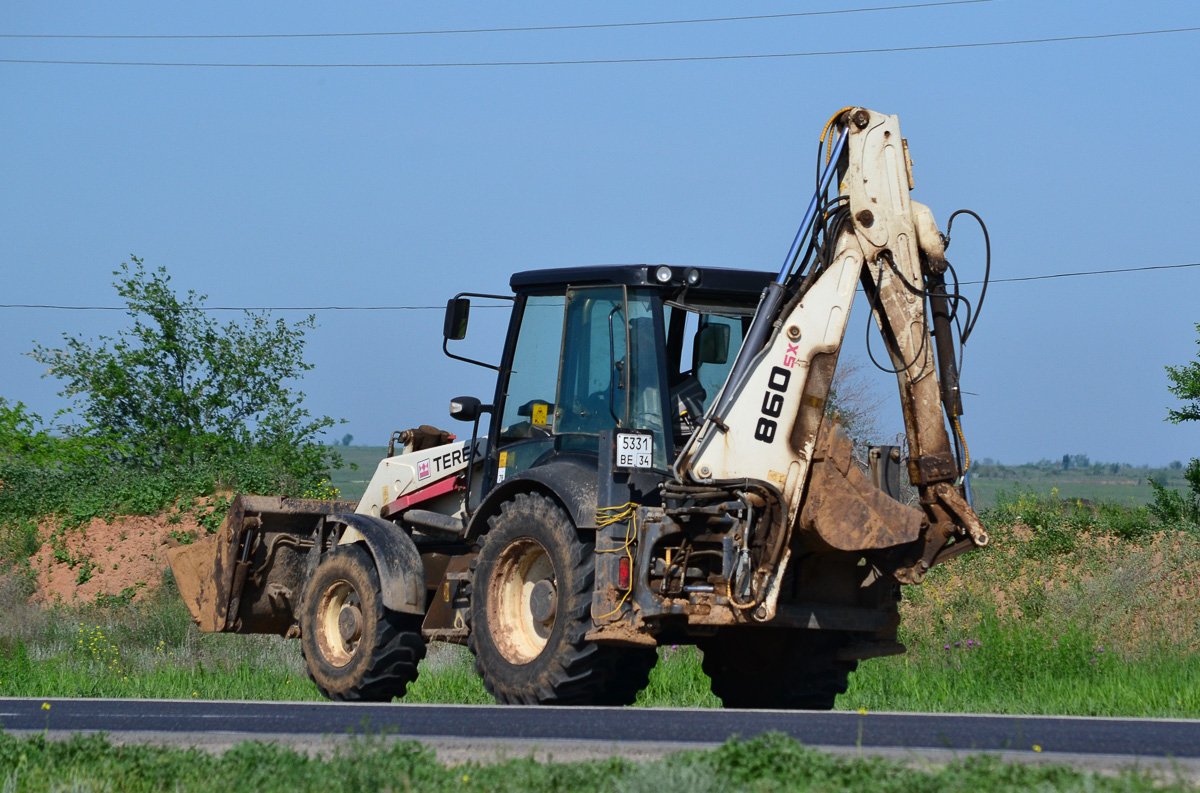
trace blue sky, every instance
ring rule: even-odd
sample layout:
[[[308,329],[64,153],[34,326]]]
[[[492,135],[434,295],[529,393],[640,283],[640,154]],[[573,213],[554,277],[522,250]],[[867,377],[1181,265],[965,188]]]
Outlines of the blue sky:
[[[728,61],[495,67],[287,69],[0,64],[0,303],[115,305],[111,271],[132,253],[168,268],[178,288],[207,293],[211,305],[440,305],[457,291],[505,292],[511,271],[595,263],[663,263],[777,270],[808,200],[818,134],[829,114],[849,104],[899,115],[914,158],[915,198],[930,205],[941,222],[961,206],[979,211],[992,234],[994,278],[1198,262],[1200,148],[1192,140],[1200,121],[1194,78],[1200,73],[1200,31],[1138,37],[962,49]],[[1194,359],[1200,313],[1199,268],[994,284],[965,355],[966,429],[973,455],[1015,462],[1086,452],[1094,459],[1159,464],[1200,454],[1200,427],[1168,425],[1165,366]],[[960,5],[767,20],[583,30],[327,39],[92,40],[0,39],[0,59],[268,63],[405,63],[605,59],[829,51],[1089,35],[1200,26],[1200,5],[1188,2],[1105,3],[994,0]],[[3,4],[0,33],[147,34],[326,33],[564,25],[836,10],[877,4],[820,2],[519,3],[200,4],[116,3]],[[311,410],[343,419],[358,443],[385,443],[390,431],[426,422],[449,426],[445,404],[460,393],[491,396],[488,373],[441,356],[439,311],[321,312],[308,349],[316,368],[302,384]],[[88,337],[117,332],[125,318],[119,313],[0,309],[0,395],[49,416],[61,405],[57,387],[25,353],[66,333]],[[967,281],[983,275],[982,241],[965,217],[958,219],[948,257]],[[476,311],[468,340],[494,356],[503,312]],[[893,377],[876,372],[889,432],[901,429]],[[852,316],[845,354],[862,358],[867,310]]]

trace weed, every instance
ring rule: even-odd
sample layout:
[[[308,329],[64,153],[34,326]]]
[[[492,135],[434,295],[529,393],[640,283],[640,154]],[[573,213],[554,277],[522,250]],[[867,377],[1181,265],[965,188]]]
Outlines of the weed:
[[[180,545],[188,545],[193,543],[197,538],[196,532],[189,530],[184,530],[172,529],[169,533],[169,538]]]
[[[336,487],[326,478],[322,478],[319,482],[304,491],[302,497],[307,499],[330,500],[337,500],[340,496],[340,490]]]
[[[76,579],[77,584],[82,585],[91,579],[97,567],[94,561],[89,557],[84,557],[80,559],[79,568]]]
[[[103,609],[124,607],[130,605],[140,589],[145,588],[145,582],[139,582],[134,586],[124,588],[121,592],[115,595],[111,595],[98,592],[95,597],[95,605],[99,608]]]

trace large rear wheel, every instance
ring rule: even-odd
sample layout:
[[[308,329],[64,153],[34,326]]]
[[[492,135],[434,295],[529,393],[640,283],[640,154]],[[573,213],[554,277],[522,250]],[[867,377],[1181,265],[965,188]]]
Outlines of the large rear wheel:
[[[475,668],[497,701],[506,704],[630,704],[647,681],[651,665],[644,656],[647,651],[599,645],[584,638],[592,623],[590,615],[595,562],[592,543],[581,538],[568,514],[550,498],[539,494],[518,494],[489,521],[490,531],[484,537],[472,577],[469,647],[475,656]]]
[[[333,700],[356,701],[387,701],[404,695],[407,685],[416,679],[418,662],[425,656],[425,642],[420,633],[420,618],[391,611],[383,605],[378,571],[370,554],[360,545],[340,546],[324,558],[305,588],[300,619],[302,653],[306,661],[309,674],[323,695]]]
[[[726,708],[762,708],[830,710],[834,705],[836,695],[847,691],[849,675],[857,668],[857,661],[838,660],[837,653],[844,643],[839,634],[812,631],[757,628],[735,628],[725,630],[699,644],[704,656],[702,666],[711,679],[712,690]]]

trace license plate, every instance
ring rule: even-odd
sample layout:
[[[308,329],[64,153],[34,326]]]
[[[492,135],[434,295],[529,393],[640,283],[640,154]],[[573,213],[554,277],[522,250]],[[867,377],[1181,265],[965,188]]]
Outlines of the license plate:
[[[615,433],[615,467],[627,469],[650,469],[653,465],[653,433],[643,431],[626,431],[622,430]]]

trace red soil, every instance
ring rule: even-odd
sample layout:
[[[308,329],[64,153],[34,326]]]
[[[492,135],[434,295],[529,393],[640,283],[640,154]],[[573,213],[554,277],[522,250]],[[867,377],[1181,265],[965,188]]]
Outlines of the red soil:
[[[57,524],[50,523],[41,525],[42,546],[31,560],[37,575],[38,589],[35,597],[44,604],[94,601],[98,595],[118,595],[132,587],[138,596],[158,588],[167,565],[166,548],[178,543],[170,538],[171,531],[204,533],[190,517],[176,523],[169,523],[165,516],[128,516],[115,518],[112,522],[94,518],[87,526],[65,530],[60,541],[52,542]],[[56,559],[55,548],[67,553],[70,559]]]

